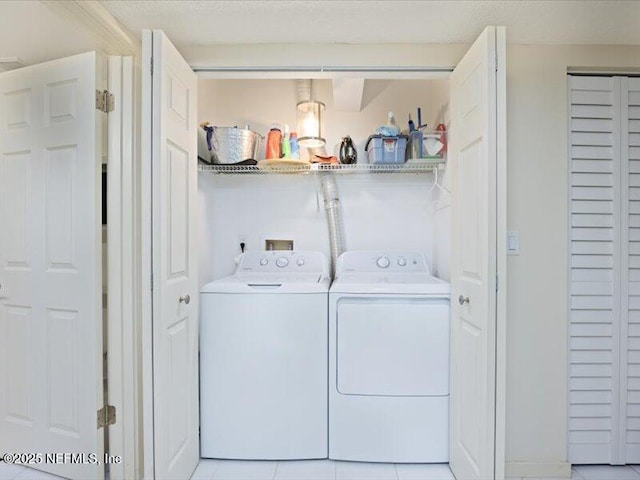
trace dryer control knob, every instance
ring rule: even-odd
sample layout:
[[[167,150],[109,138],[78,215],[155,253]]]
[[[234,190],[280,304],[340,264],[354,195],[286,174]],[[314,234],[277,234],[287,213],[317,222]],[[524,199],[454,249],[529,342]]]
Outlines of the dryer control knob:
[[[405,259],[405,258],[400,257],[397,261],[397,264],[400,266],[406,266],[407,263]]]
[[[283,268],[287,266],[289,262],[287,258],[285,257],[279,257],[276,261],[276,265],[281,268]]]
[[[301,259],[298,259],[296,263],[297,263],[298,266],[302,266],[306,263],[305,262],[303,258],[299,258]]]
[[[261,258],[259,262],[261,266],[266,266],[268,263],[268,259],[266,258]]]
[[[377,266],[381,268],[387,268],[390,264],[390,262],[388,258],[383,256],[377,259]]]

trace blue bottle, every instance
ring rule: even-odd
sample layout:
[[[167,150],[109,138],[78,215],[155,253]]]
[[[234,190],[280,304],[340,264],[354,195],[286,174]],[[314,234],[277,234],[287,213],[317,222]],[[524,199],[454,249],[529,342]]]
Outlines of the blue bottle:
[[[300,158],[299,154],[299,150],[297,138],[297,133],[295,132],[291,132],[290,135],[290,158],[294,159],[298,159]]]

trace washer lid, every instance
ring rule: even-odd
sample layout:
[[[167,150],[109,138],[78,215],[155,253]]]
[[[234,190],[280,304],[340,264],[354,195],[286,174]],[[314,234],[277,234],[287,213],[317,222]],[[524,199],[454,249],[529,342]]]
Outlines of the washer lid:
[[[248,293],[257,294],[289,293],[293,294],[298,293],[328,293],[330,283],[328,278],[320,275],[310,274],[304,274],[299,277],[292,278],[291,276],[266,275],[249,277],[241,275],[234,275],[211,282],[203,286],[200,292],[204,294],[211,293],[235,293],[244,294]]]
[[[209,283],[202,287],[201,293],[304,293],[327,292],[329,286],[327,258],[320,252],[274,251],[249,251],[242,255],[235,274]]]

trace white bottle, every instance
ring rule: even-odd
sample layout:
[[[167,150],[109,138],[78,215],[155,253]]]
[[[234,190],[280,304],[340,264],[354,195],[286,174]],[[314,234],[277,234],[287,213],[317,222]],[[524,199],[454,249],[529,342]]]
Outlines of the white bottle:
[[[387,115],[388,117],[387,125],[391,127],[397,127],[396,121],[394,116],[393,112],[389,111]]]
[[[393,136],[397,135],[400,133],[400,129],[396,122],[393,112],[389,111],[387,115],[388,119],[387,118],[387,123],[385,126],[388,133],[386,134]]]

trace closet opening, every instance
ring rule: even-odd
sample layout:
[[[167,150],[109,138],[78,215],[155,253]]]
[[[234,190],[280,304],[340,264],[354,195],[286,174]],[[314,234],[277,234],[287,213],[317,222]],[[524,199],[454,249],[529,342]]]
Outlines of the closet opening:
[[[305,244],[322,253],[331,250],[321,202],[322,179],[333,178],[342,209],[342,222],[347,252],[410,246],[413,251],[430,253],[430,271],[450,277],[455,300],[451,306],[451,403],[450,426],[443,424],[450,438],[437,441],[448,453],[449,464],[455,475],[476,478],[503,477],[503,365],[495,364],[503,349],[504,332],[496,329],[504,315],[504,290],[497,288],[497,271],[504,279],[505,165],[505,100],[504,63],[498,60],[504,53],[504,28],[487,27],[452,72],[390,72],[349,71],[300,75],[298,70],[275,69],[274,76],[250,72],[247,79],[235,72],[221,72],[220,78],[199,78],[161,31],[143,31],[143,44],[143,201],[152,205],[151,212],[142,212],[151,237],[143,238],[143,264],[151,266],[151,289],[143,335],[154,356],[144,355],[145,403],[153,406],[153,419],[145,419],[145,435],[156,440],[145,452],[145,467],[167,476],[192,470],[200,454],[197,430],[204,428],[193,406],[205,407],[198,397],[198,329],[202,326],[199,316],[209,301],[201,296],[232,293],[201,289],[206,283],[233,273],[239,253],[261,252],[266,240],[283,239],[306,251]],[[273,122],[295,125],[296,81],[313,77],[315,98],[326,106],[324,131],[326,157],[333,157],[346,135],[352,138],[350,155],[371,159],[366,147],[371,133],[388,122],[389,110],[402,130],[415,110],[444,107],[441,121],[449,134],[446,170],[430,167],[414,174],[404,164],[383,170],[369,161],[359,168],[305,166],[305,172],[263,172],[259,164],[232,171],[221,171],[218,165],[197,165],[198,143],[199,125],[207,120],[212,127],[269,132]],[[342,76],[362,86],[357,109],[334,108],[330,104],[339,94]],[[378,268],[420,266],[420,259],[395,253],[373,259]],[[275,249],[256,259],[259,265],[310,265],[310,258],[278,258]],[[398,97],[397,106],[379,105],[381,116],[370,120],[359,113],[386,95]],[[421,104],[431,82],[441,81],[442,94]],[[344,389],[347,394],[378,384],[367,382]],[[266,149],[252,161],[280,160],[281,156],[266,156]],[[413,87],[426,91],[411,99],[402,95]],[[264,282],[247,286],[262,289],[279,285]],[[434,227],[437,220],[446,225],[442,230]],[[267,105],[267,114],[260,114],[260,105]],[[429,446],[418,440],[416,449]],[[177,438],[175,431],[190,433]],[[347,459],[329,453],[328,458]],[[385,461],[375,454],[370,460]],[[377,319],[388,323],[384,314]]]

